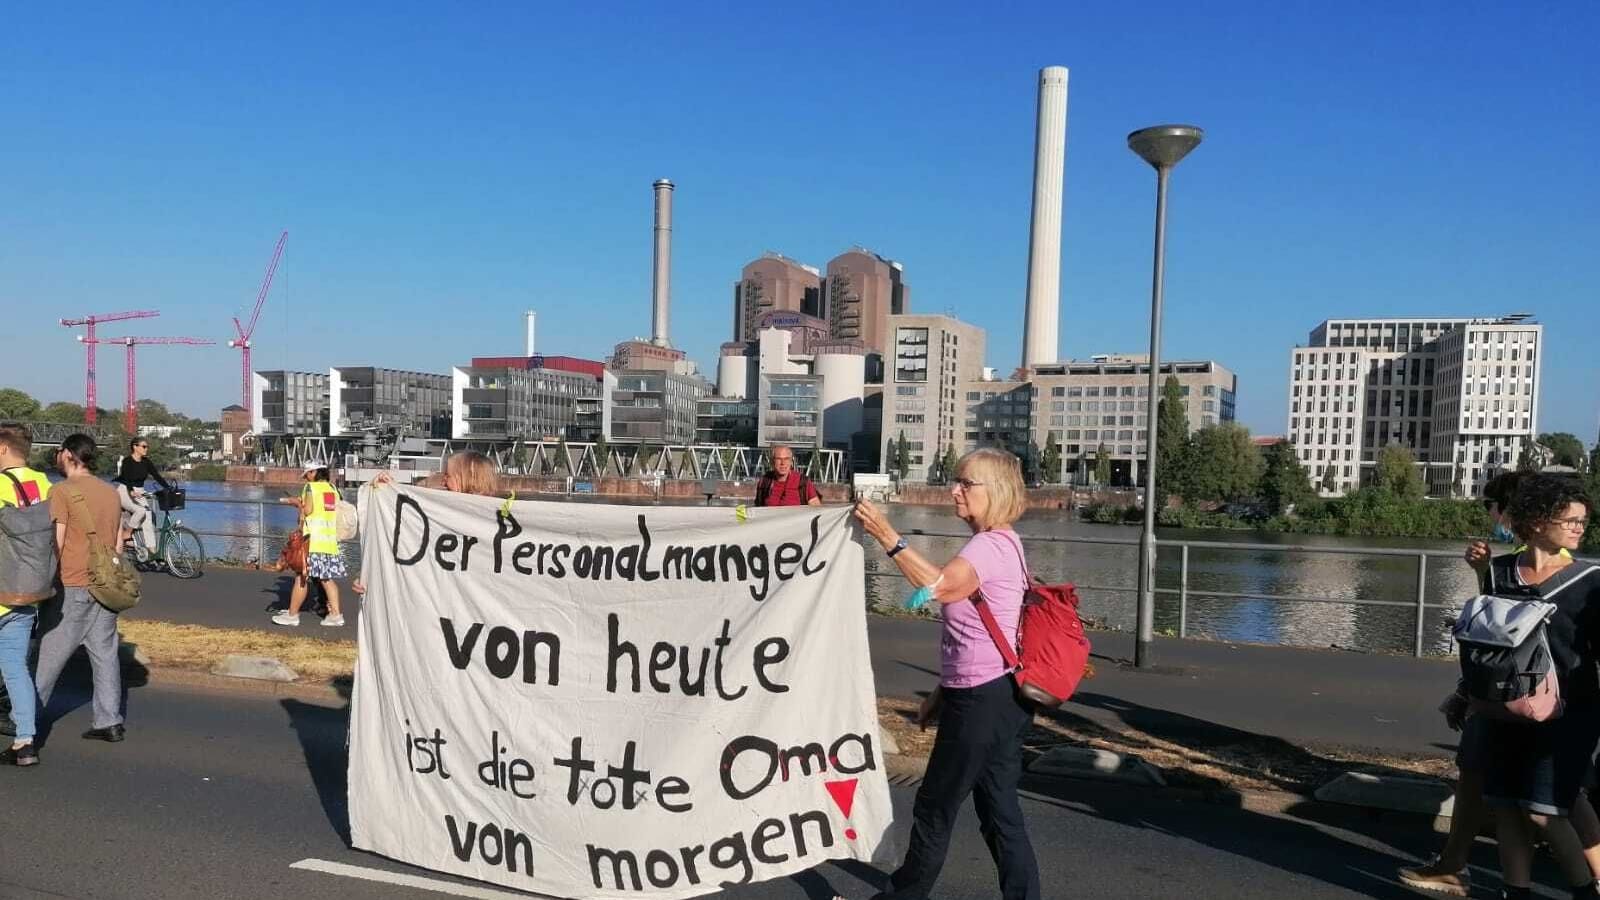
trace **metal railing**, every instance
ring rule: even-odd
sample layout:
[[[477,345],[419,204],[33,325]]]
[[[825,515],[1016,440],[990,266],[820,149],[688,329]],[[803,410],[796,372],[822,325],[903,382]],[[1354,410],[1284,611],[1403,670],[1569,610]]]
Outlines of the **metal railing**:
[[[1463,553],[1458,550],[1405,549],[1366,547],[1344,547],[1211,541],[1158,539],[1157,547],[1175,549],[1180,553],[1177,587],[1155,588],[1155,594],[1178,597],[1178,638],[1187,637],[1190,599],[1256,600],[1415,609],[1413,653],[1416,657],[1424,656],[1428,610],[1452,610],[1453,604],[1427,602],[1428,559],[1439,558],[1460,562]],[[1189,583],[1191,549],[1399,558],[1415,559],[1415,580],[1413,600],[1388,600],[1353,597],[1286,595],[1255,591],[1192,590]],[[1134,550],[1139,546],[1139,539],[1074,536],[1018,535],[1024,542],[1124,546]],[[907,528],[902,535],[968,540],[972,534]],[[1076,584],[1079,590],[1106,593],[1138,594],[1136,586]],[[900,578],[901,573],[892,571],[867,571],[868,578]]]

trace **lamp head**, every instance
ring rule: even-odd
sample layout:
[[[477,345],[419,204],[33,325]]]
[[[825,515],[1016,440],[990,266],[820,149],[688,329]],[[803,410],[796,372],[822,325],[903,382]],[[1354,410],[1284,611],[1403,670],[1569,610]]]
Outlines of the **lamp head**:
[[[1132,133],[1127,137],[1130,149],[1155,168],[1160,169],[1173,167],[1201,143],[1204,133],[1201,128],[1187,125],[1162,125],[1145,128]]]

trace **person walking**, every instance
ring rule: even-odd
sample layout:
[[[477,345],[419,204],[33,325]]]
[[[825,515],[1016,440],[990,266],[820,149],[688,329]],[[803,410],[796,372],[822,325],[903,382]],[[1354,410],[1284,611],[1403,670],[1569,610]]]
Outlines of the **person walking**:
[[[136,528],[141,532],[145,546],[151,553],[155,551],[157,540],[154,521],[145,487],[150,480],[156,481],[164,491],[172,487],[161,475],[158,467],[148,458],[149,444],[146,438],[134,438],[129,445],[129,454],[121,459],[116,477],[113,480],[123,512],[126,513],[126,525],[119,530],[119,548],[126,545]]]
[[[287,498],[283,501],[297,505],[300,511],[301,530],[308,544],[306,574],[295,578],[288,610],[272,617],[271,622],[283,626],[299,626],[300,610],[306,601],[311,581],[316,581],[327,597],[328,613],[320,623],[327,627],[340,627],[346,625],[341,610],[339,588],[336,580],[347,576],[345,563],[339,547],[337,528],[337,508],[340,497],[338,490],[330,483],[330,473],[327,464],[313,461],[305,464],[303,474],[305,484],[297,501]]]
[[[1412,888],[1458,897],[1470,896],[1471,882],[1468,866],[1471,850],[1491,811],[1483,799],[1484,771],[1492,750],[1488,742],[1489,724],[1482,716],[1470,715],[1470,704],[1460,684],[1438,707],[1450,728],[1460,733],[1456,758],[1458,777],[1449,832],[1442,850],[1424,865],[1399,869],[1398,878]],[[1482,501],[1491,521],[1491,535],[1469,542],[1463,558],[1478,576],[1480,593],[1491,593],[1490,568],[1493,555],[1490,542],[1518,545],[1507,511],[1526,475],[1516,470],[1499,474],[1485,484]],[[1600,820],[1586,794],[1580,793],[1569,817],[1584,847],[1584,855],[1592,876],[1600,879]],[[1526,546],[1514,546],[1513,553],[1525,552]],[[1564,548],[1560,555],[1571,556]]]
[[[117,549],[110,544],[120,525],[121,505],[116,491],[92,473],[99,454],[93,438],[82,433],[66,437],[56,454],[56,466],[67,478],[52,488],[49,499],[59,549],[63,598],[60,621],[42,635],[36,678],[41,709],[46,710],[61,672],[80,645],[89,655],[93,679],[93,726],[81,736],[86,739],[119,742],[125,738],[117,625],[118,615],[96,601],[90,592],[90,542],[97,542],[114,555]]]
[[[755,505],[759,507],[776,506],[821,506],[821,498],[815,484],[807,477],[795,469],[795,458],[792,449],[784,445],[774,445],[769,452],[773,468],[757,481]]]
[[[929,896],[945,861],[957,812],[971,793],[983,837],[997,868],[1002,900],[1038,900],[1041,891],[1038,866],[1025,825],[1017,790],[1022,770],[1022,739],[1032,723],[1033,709],[1023,698],[971,598],[987,603],[1006,639],[1015,643],[1027,584],[1025,557],[1012,525],[1025,510],[1026,498],[1018,457],[995,448],[969,452],[957,465],[951,491],[955,512],[974,534],[955,558],[941,567],[910,548],[881,511],[867,500],[856,503],[855,517],[915,588],[906,605],[916,609],[931,599],[942,605],[941,683],[923,704],[918,717],[924,726],[938,714],[939,728],[925,777],[915,799],[909,847],[901,866],[890,876],[891,888],[877,895],[875,900],[920,900]]]
[[[1511,527],[1526,548],[1493,558],[1486,578],[1495,595],[1542,600],[1556,607],[1545,628],[1565,710],[1558,718],[1540,722],[1485,719],[1487,752],[1483,792],[1488,802],[1499,807],[1498,834],[1504,899],[1530,898],[1534,830],[1542,828],[1576,900],[1598,900],[1600,893],[1584,852],[1586,840],[1574,827],[1583,789],[1592,772],[1595,749],[1600,740],[1600,567],[1574,560],[1569,554],[1578,548],[1587,526],[1592,503],[1576,479],[1547,475],[1529,475],[1518,488],[1507,509]]]
[[[4,703],[0,705],[0,716],[9,719],[9,727],[2,730],[13,736],[9,747],[0,751],[0,765],[32,766],[40,762],[34,742],[36,734],[36,698],[34,681],[29,671],[28,658],[32,635],[36,621],[36,607],[31,603],[10,608],[0,603],[0,675],[5,691]],[[50,486],[48,477],[26,465],[32,447],[31,434],[26,427],[15,423],[0,424],[0,506],[21,507],[47,502]]]

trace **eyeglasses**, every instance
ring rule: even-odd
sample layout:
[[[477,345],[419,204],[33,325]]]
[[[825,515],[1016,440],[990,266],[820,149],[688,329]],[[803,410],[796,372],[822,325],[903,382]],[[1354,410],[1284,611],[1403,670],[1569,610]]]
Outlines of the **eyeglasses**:
[[[954,486],[963,490],[967,491],[974,487],[983,486],[983,482],[973,480],[964,478],[958,478],[953,481]]]
[[[773,457],[773,463],[786,462],[793,462],[793,457],[786,456],[784,457]]]
[[[1582,531],[1586,529],[1588,522],[1586,518],[1578,517],[1580,518],[1573,518],[1554,520],[1549,523],[1553,526],[1575,531]]]

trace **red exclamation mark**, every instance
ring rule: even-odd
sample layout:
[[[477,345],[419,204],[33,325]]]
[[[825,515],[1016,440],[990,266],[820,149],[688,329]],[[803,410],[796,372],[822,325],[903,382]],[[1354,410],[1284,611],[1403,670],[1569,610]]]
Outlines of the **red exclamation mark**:
[[[858,780],[853,778],[844,780],[825,782],[825,786],[833,800],[847,820],[850,817]],[[847,826],[844,832],[845,837],[850,840],[857,839],[857,832],[852,828]]]

